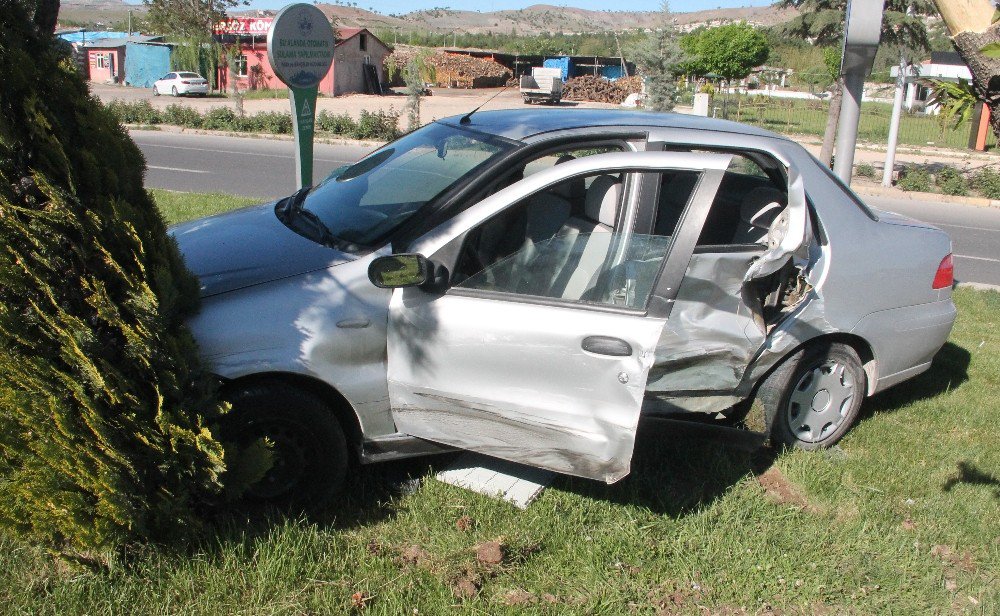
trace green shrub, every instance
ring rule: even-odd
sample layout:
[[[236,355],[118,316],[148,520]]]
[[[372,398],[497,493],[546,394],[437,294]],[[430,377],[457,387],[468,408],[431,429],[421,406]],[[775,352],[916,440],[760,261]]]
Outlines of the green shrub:
[[[350,115],[346,113],[338,114],[332,114],[325,110],[318,113],[316,119],[316,126],[317,130],[335,134],[349,136],[354,134],[357,130],[357,124]]]
[[[968,183],[963,174],[955,168],[946,166],[938,171],[935,176],[935,183],[942,193],[946,195],[964,196],[968,194]]]
[[[870,179],[876,179],[876,171],[873,165],[866,163],[861,163],[856,166],[855,173],[858,177],[862,177]]]
[[[125,124],[157,124],[161,123],[162,119],[157,109],[152,106],[150,102],[145,100],[129,102],[116,99],[107,104],[107,108],[113,116],[117,118],[118,122]]]
[[[398,113],[392,110],[371,112],[367,110],[362,110],[358,119],[356,128],[351,136],[358,139],[389,141],[399,137],[398,122]]]
[[[990,167],[984,167],[972,175],[970,185],[983,196],[990,199],[1000,199],[1000,172]]]
[[[223,106],[213,108],[204,114],[202,118],[202,128],[210,130],[222,130],[226,131],[239,130],[237,123],[237,115],[231,108]]]
[[[167,540],[187,535],[199,526],[200,515],[223,498],[224,449],[208,429],[222,411],[184,320],[197,309],[198,287],[166,232],[162,217],[143,186],[143,156],[115,118],[149,107],[131,104],[104,107],[91,97],[75,66],[48,33],[38,33],[19,2],[0,3],[0,217],[0,425],[0,529],[41,540],[61,549],[80,550],[142,540]]]
[[[196,110],[187,106],[174,103],[167,106],[161,113],[162,123],[167,124],[181,126],[191,128],[198,128],[202,126],[202,115]]]
[[[903,169],[897,182],[897,187],[905,191],[928,192],[931,190],[932,180],[930,173],[924,168],[917,166],[908,166]]]
[[[260,132],[278,134],[290,134],[292,131],[292,120],[289,113],[273,112],[259,112],[255,114],[247,117],[247,132]]]

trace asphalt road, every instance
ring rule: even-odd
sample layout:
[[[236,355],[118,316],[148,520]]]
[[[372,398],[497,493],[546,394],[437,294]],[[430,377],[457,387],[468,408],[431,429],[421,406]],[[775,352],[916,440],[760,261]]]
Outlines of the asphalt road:
[[[295,190],[294,167],[294,146],[293,141],[214,136],[138,130],[130,132],[146,157],[148,169],[146,177],[148,186],[183,191],[230,193],[269,199],[289,194]],[[878,208],[890,210],[934,224],[947,232],[953,239],[957,280],[1000,285],[1000,209],[882,197],[864,197],[865,201]],[[333,169],[359,158],[369,150],[363,147],[315,144],[315,179],[322,179]]]

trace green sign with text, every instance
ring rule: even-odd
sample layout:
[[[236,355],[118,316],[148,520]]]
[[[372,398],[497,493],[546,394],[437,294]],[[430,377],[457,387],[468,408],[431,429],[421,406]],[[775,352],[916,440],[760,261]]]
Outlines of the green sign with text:
[[[273,22],[267,36],[268,57],[273,71],[278,78],[289,87],[293,126],[296,144],[297,184],[299,188],[311,185],[313,178],[313,148],[316,105],[319,84],[329,71],[332,63],[335,45],[335,35],[332,26],[324,14],[313,5],[300,3],[287,6],[278,13]]]

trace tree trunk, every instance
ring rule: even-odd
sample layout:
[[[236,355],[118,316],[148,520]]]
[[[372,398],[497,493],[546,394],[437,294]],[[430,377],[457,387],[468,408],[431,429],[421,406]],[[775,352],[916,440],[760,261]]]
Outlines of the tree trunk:
[[[982,33],[962,32],[952,38],[959,53],[968,66],[973,77],[972,85],[976,94],[987,106],[990,110],[990,123],[995,134],[1000,138],[1000,60],[986,57],[979,51],[986,45],[992,43],[1000,43],[1000,24],[995,24]]]
[[[822,147],[820,152],[819,159],[825,166],[830,167],[832,159],[839,120],[843,91],[842,84],[842,78],[838,78],[835,82],[831,96],[826,127],[824,133]]]

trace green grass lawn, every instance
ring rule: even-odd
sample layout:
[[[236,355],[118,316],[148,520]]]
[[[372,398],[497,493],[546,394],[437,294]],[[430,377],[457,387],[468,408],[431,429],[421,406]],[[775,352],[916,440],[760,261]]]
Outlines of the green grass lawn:
[[[159,189],[150,189],[150,193],[161,210],[168,224],[172,224],[206,216],[249,205],[263,203],[264,199],[216,193],[193,193],[181,192]]]
[[[956,290],[959,318],[951,339],[926,374],[866,401],[859,423],[835,450],[825,452],[749,453],[698,430],[654,423],[642,426],[631,476],[613,486],[562,477],[525,511],[426,478],[413,493],[402,494],[393,487],[400,476],[429,474],[431,462],[419,461],[365,468],[352,475],[343,503],[317,519],[228,517],[212,535],[180,549],[137,548],[102,571],[81,570],[13,537],[0,535],[0,614],[336,614],[348,612],[379,614],[498,613],[752,613],[853,614],[1000,613],[1000,449],[996,442],[1000,386],[1000,293]],[[155,193],[171,219],[213,208],[219,200],[187,210]]]

